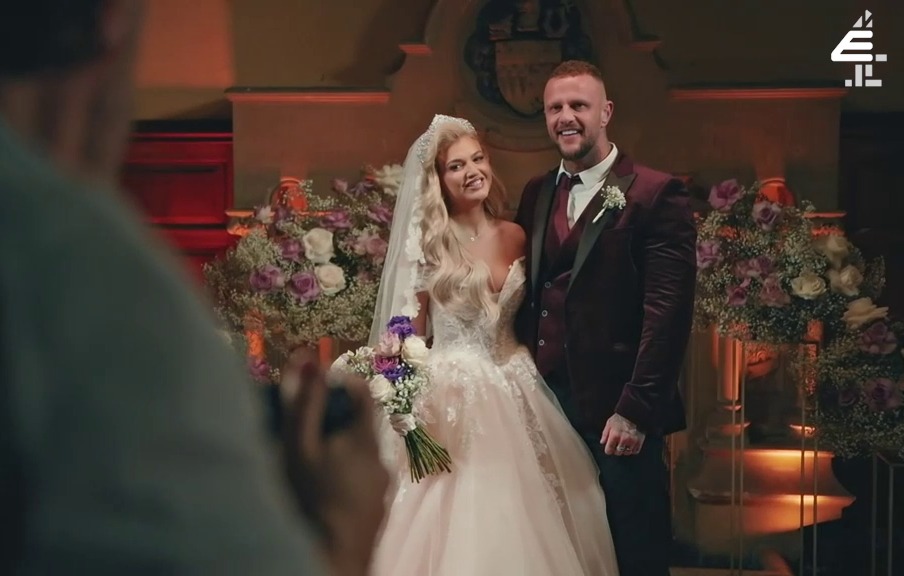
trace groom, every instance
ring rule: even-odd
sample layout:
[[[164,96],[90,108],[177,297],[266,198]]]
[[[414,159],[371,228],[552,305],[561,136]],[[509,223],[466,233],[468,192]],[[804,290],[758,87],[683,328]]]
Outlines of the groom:
[[[567,61],[556,67],[543,91],[547,129],[562,158],[558,167],[529,181],[524,190],[515,221],[526,230],[530,246],[527,261],[528,295],[518,315],[519,338],[532,349],[538,367],[597,460],[621,576],[667,576],[672,535],[668,472],[663,460],[664,436],[685,427],[684,409],[677,383],[691,327],[696,269],[695,249],[696,233],[686,190],[678,179],[635,163],[608,140],[606,129],[613,113],[599,69],[587,62]]]

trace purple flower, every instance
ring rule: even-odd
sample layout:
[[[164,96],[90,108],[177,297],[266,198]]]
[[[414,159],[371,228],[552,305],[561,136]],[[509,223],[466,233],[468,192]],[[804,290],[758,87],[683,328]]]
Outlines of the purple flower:
[[[712,187],[710,193],[708,201],[712,207],[718,211],[727,212],[742,196],[742,191],[736,179],[723,181],[723,182]]]
[[[778,204],[767,201],[761,201],[755,203],[753,207],[752,216],[756,224],[763,230],[768,232],[773,230],[780,219],[782,209]]]
[[[415,330],[409,317],[405,316],[393,316],[387,324],[387,330],[391,333],[396,335],[402,340],[410,336],[415,334]]]
[[[737,285],[729,286],[727,289],[727,296],[726,301],[727,305],[734,307],[740,307],[746,305],[747,302],[748,290],[750,283],[749,277]]]
[[[258,292],[271,292],[281,288],[285,285],[285,275],[278,267],[271,265],[266,265],[253,271],[250,276],[249,281],[252,288]]]
[[[404,365],[400,364],[392,368],[388,368],[380,372],[385,378],[391,382],[395,382],[401,379],[406,375],[407,371]]]
[[[352,187],[350,191],[352,195],[360,195],[372,190],[375,188],[375,183],[370,180],[365,178],[357,183]]]
[[[773,273],[775,266],[771,258],[767,256],[759,256],[747,260],[743,260],[737,263],[734,270],[735,274],[738,278],[748,278],[761,279],[766,277]]]
[[[874,323],[861,334],[860,349],[867,354],[878,355],[888,355],[895,351],[898,344],[896,336],[882,320]]]
[[[896,385],[891,379],[885,378],[876,378],[865,383],[863,387],[865,395],[865,401],[868,406],[875,411],[882,412],[892,410],[901,405],[902,397],[900,387]]]
[[[271,378],[271,370],[269,365],[264,359],[249,357],[248,368],[251,376],[254,381],[261,383],[269,383]]]
[[[720,246],[717,240],[704,240],[697,243],[696,249],[697,265],[699,270],[707,269],[721,261]]]
[[[352,223],[347,212],[339,210],[341,211],[331,212],[322,218],[321,223],[323,227],[331,231],[342,229],[348,229],[352,227]]]
[[[315,299],[320,295],[321,291],[320,287],[315,275],[309,272],[300,272],[293,275],[289,281],[288,290],[303,304],[307,303]]]
[[[387,371],[395,370],[400,365],[399,357],[395,356],[385,356],[375,355],[372,360],[372,366],[375,372],[383,374]]]
[[[391,209],[385,206],[378,204],[376,204],[369,207],[368,212],[368,217],[378,223],[387,224],[391,222],[393,214]]]
[[[299,261],[304,252],[304,248],[302,243],[295,239],[290,238],[282,241],[280,245],[282,258],[292,261]]]
[[[858,392],[850,388],[846,388],[846,389],[839,391],[837,397],[839,406],[844,407],[851,406],[858,400],[859,396]]]
[[[769,307],[780,308],[789,304],[791,300],[790,296],[782,287],[778,275],[770,275],[764,279],[759,295],[760,302]]]
[[[333,191],[342,194],[346,194],[348,190],[348,184],[347,180],[341,179],[336,178],[336,179],[331,180],[330,186]]]

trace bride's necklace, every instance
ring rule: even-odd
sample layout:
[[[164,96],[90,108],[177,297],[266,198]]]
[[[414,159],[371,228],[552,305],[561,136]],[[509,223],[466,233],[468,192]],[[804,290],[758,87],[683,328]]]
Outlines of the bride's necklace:
[[[481,230],[477,230],[472,234],[466,232],[467,237],[470,242],[475,242],[489,226],[488,222],[487,225]],[[461,229],[460,225],[455,227]]]

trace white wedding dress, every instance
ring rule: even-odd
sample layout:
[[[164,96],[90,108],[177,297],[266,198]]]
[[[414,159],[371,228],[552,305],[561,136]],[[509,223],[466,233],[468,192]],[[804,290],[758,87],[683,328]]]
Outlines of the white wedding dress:
[[[605,497],[598,483],[598,471],[585,445],[571,426],[538,373],[528,350],[517,343],[514,332],[514,315],[525,294],[523,258],[512,265],[497,299],[501,314],[497,322],[462,320],[434,305],[431,310],[434,343],[430,354],[431,386],[418,405],[429,433],[451,453],[452,472],[429,477],[416,484],[410,480],[403,440],[384,425],[391,466],[399,472],[388,516],[376,550],[373,574],[377,576],[618,576],[618,569],[606,515]]]

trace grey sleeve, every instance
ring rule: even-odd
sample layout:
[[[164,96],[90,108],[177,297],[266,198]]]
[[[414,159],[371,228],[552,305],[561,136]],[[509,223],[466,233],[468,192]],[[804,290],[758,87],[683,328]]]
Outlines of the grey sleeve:
[[[147,239],[123,229],[83,232],[28,282],[35,289],[21,295],[29,304],[17,310],[29,333],[16,365],[15,394],[19,451],[27,492],[22,574],[66,573],[103,574],[217,574],[318,576],[325,573],[311,532],[295,510],[272,447],[266,439],[262,412],[240,362],[215,332],[211,317],[171,259],[149,251]]]

